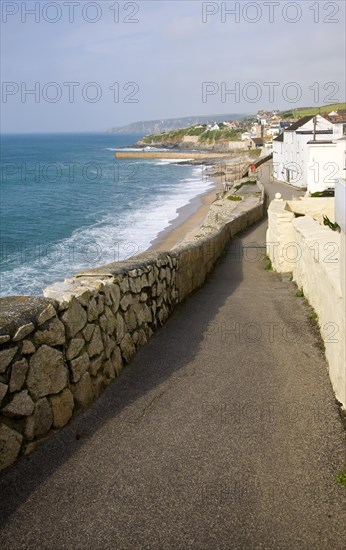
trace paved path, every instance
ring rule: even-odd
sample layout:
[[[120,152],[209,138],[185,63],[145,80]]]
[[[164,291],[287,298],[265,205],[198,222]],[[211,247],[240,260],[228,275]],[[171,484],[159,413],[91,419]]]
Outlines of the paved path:
[[[177,549],[216,550],[344,550],[346,537],[345,489],[334,482],[336,474],[345,469],[344,435],[327,372],[327,366],[309,322],[309,311],[303,299],[296,297],[294,283],[282,282],[277,274],[264,270],[263,250],[254,243],[264,243],[266,225],[264,221],[234,241],[206,284],[179,308],[121,376],[86,413],[76,418],[69,426],[5,475],[0,482],[1,549],[70,550]]]
[[[272,160],[265,163],[259,167],[258,172],[258,177],[261,183],[264,185],[267,196],[269,200],[273,200],[276,193],[280,193],[283,199],[291,200],[300,196],[304,196],[305,191],[294,187],[288,184],[277,181],[272,178]]]

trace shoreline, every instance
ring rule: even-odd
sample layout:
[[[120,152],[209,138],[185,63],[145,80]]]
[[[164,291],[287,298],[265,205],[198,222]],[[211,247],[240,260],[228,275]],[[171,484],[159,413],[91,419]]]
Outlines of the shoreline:
[[[251,162],[251,158],[242,158],[242,155],[235,155],[231,158],[229,153],[225,156],[220,154],[215,158],[211,158],[207,153],[203,165],[208,171],[208,176],[212,185],[210,189],[194,198],[187,204],[177,210],[177,217],[151,241],[147,251],[159,250],[160,251],[168,251],[179,244],[183,241],[193,238],[197,233],[211,210],[211,206],[217,199],[217,193],[225,191],[224,183],[233,179],[238,179],[241,165],[244,167]],[[200,165],[200,160],[193,160],[190,165]]]
[[[212,184],[212,188],[190,200],[189,203],[183,206],[177,210],[178,215],[165,229],[160,232],[157,236],[150,244],[147,251],[159,250],[160,251],[167,251],[180,243],[189,237],[197,233],[208,213],[211,205],[216,200],[218,192],[223,191],[223,187],[220,178],[214,176],[209,178]]]

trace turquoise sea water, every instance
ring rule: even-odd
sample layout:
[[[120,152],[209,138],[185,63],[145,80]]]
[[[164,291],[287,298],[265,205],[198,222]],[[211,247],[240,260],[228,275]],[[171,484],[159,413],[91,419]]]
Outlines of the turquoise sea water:
[[[0,257],[1,277],[1,295],[40,295],[45,286],[69,276],[78,270],[128,258],[148,248],[152,240],[177,217],[177,209],[185,205],[194,197],[205,192],[211,184],[202,178],[202,167],[189,166],[166,160],[162,149],[162,159],[146,160],[116,160],[113,153],[116,149],[133,145],[140,136],[122,136],[102,134],[51,135],[7,135],[1,137],[1,253]]]

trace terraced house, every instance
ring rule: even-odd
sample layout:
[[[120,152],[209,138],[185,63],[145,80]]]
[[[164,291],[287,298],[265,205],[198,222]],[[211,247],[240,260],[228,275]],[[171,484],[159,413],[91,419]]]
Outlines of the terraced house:
[[[318,192],[334,188],[336,179],[344,177],[346,164],[345,160],[346,144],[344,132],[345,122],[341,121],[336,123],[331,122],[328,118],[320,115],[311,116],[301,118],[283,131],[278,137],[273,140],[273,176],[276,180],[292,184],[297,187],[305,188],[311,193]]]

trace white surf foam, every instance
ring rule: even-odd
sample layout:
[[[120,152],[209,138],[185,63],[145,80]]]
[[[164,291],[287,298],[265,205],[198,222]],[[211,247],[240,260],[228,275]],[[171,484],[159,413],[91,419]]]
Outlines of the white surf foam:
[[[178,216],[177,210],[190,202],[193,198],[206,192],[213,184],[202,179],[202,167],[197,166],[192,169],[192,176],[181,180],[173,186],[168,195],[166,189],[152,198],[148,206],[133,207],[117,215],[107,214],[91,226],[81,228],[73,232],[71,236],[49,247],[41,246],[33,247],[24,259],[18,259],[18,264],[12,269],[3,272],[1,276],[1,283],[2,295],[21,294],[37,295],[41,294],[44,287],[52,283],[63,279],[83,269],[91,269],[100,265],[127,259],[146,250],[161,231],[168,227],[173,220]]]

